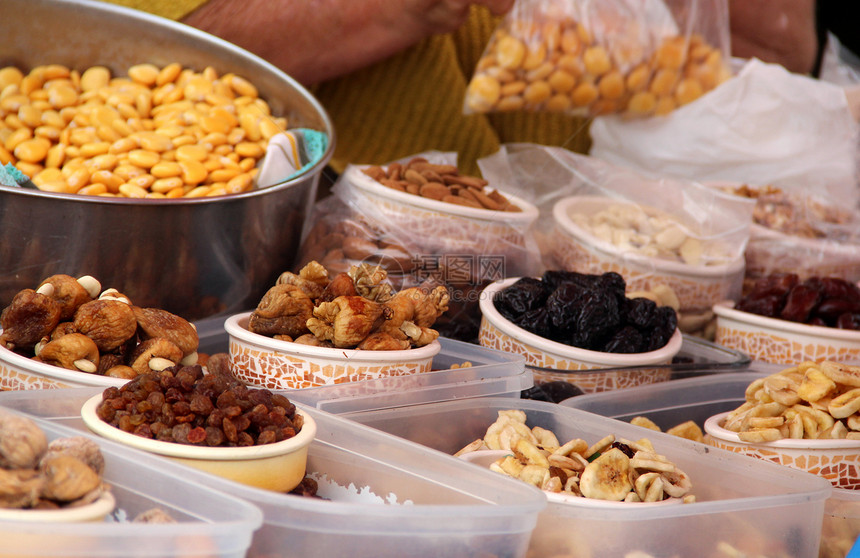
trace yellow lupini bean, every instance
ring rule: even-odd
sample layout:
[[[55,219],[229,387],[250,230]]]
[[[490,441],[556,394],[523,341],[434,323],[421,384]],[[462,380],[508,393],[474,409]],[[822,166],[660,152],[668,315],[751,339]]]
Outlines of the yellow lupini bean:
[[[26,73],[12,66],[0,68],[0,164],[11,163],[30,176],[38,176],[37,186],[46,190],[102,196],[173,197],[222,195],[251,189],[258,163],[270,138],[288,128],[286,119],[272,116],[269,105],[259,97],[255,85],[235,74],[220,76],[212,66],[198,72],[175,63],[160,68],[149,63],[130,66],[127,77],[114,77],[106,66],[93,66],[80,72],[57,64],[39,66]]]

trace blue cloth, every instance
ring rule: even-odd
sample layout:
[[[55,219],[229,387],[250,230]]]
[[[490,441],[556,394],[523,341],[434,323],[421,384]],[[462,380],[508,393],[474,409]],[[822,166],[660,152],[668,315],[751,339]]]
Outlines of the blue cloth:
[[[318,162],[324,154],[328,146],[328,136],[323,132],[310,129],[301,128],[292,130],[301,141],[301,149],[302,167],[290,175],[287,180],[303,172]]]
[[[29,178],[13,165],[10,162],[5,165],[0,167],[0,185],[12,187],[19,187],[30,182]]]
[[[860,537],[855,542],[853,546],[846,557],[847,558],[860,558]]]

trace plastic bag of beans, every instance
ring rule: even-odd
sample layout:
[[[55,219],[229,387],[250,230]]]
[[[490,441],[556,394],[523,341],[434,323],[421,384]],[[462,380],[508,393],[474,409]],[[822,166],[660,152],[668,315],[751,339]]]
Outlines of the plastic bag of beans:
[[[467,341],[476,341],[480,322],[479,298],[484,287],[492,281],[514,276],[536,275],[541,272],[539,251],[531,228],[538,216],[537,208],[525,200],[508,194],[482,178],[464,175],[457,170],[456,154],[433,152],[418,155],[380,166],[354,165],[348,167],[333,186],[332,195],[316,203],[301,243],[296,269],[313,260],[319,261],[331,274],[348,271],[351,266],[363,263],[379,264],[386,272],[396,290],[434,281],[448,286],[450,299],[449,310],[433,324],[442,336]]]
[[[606,114],[621,114],[639,117],[669,113],[675,108],[693,101],[731,76],[727,62],[730,49],[727,0],[517,0],[512,9],[499,23],[477,65],[466,92],[463,112],[470,114],[519,110],[559,112],[589,117]]]

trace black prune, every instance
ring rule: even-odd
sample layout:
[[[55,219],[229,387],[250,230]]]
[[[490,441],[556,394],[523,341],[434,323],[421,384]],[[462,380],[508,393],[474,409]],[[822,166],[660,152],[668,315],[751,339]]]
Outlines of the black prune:
[[[512,322],[530,332],[534,333],[543,337],[550,338],[553,336],[553,329],[550,316],[545,306],[531,310],[523,314]]]
[[[860,313],[846,313],[841,315],[837,318],[835,326],[840,329],[856,330],[860,330]]]
[[[628,325],[615,333],[604,346],[602,352],[619,353],[634,353],[645,352],[648,346],[645,337],[635,327]]]
[[[496,308],[503,316],[510,320],[511,316],[515,316],[543,306],[551,291],[539,278],[524,277],[496,294],[493,301]]]
[[[625,321],[630,324],[641,330],[649,329],[655,327],[657,320],[657,304],[652,300],[642,297],[628,299],[624,304],[622,312]]]

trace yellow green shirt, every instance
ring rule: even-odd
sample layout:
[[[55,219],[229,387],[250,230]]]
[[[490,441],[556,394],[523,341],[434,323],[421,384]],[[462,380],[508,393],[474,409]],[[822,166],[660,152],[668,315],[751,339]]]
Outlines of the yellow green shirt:
[[[461,171],[468,174],[479,174],[476,161],[497,151],[502,143],[524,142],[561,146],[577,152],[587,152],[590,142],[585,119],[554,114],[517,112],[463,115],[463,102],[468,81],[498,21],[487,10],[473,6],[468,21],[456,32],[427,38],[409,49],[368,67],[309,88],[329,113],[337,136],[335,153],[330,165],[339,172],[349,163],[381,164],[417,153],[432,150],[457,152]],[[207,0],[105,0],[177,20],[203,4]]]

